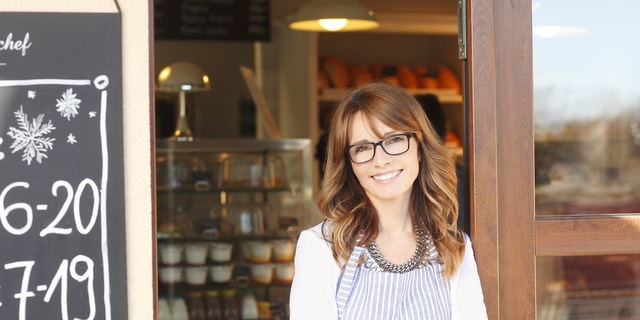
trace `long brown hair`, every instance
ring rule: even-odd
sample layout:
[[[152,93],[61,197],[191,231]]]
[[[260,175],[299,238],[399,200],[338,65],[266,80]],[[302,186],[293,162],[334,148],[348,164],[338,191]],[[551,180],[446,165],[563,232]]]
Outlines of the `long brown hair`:
[[[387,126],[401,132],[411,132],[417,143],[420,160],[419,174],[413,185],[410,207],[412,221],[430,233],[442,261],[445,265],[445,275],[448,279],[456,273],[464,255],[464,239],[457,227],[458,206],[456,192],[457,182],[453,153],[444,147],[440,139],[432,127],[419,103],[402,89],[383,83],[371,83],[350,93],[338,103],[332,119],[329,134],[327,161],[323,186],[318,201],[319,209],[330,224],[325,238],[330,242],[336,262],[341,265],[340,260],[347,261],[355,246],[367,245],[376,239],[378,232],[378,221],[375,209],[355,175],[345,149],[348,144],[348,126],[350,118],[359,111],[370,124],[373,118],[377,118]],[[371,128],[376,135],[382,135]],[[361,232],[364,236],[358,241]]]

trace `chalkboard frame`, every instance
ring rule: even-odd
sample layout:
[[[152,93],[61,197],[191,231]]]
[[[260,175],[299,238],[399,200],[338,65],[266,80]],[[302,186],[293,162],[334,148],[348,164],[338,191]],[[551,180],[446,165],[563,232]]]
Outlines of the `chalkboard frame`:
[[[13,50],[0,50],[0,167],[5,174],[0,175],[0,193],[5,194],[0,209],[0,315],[13,319],[54,319],[58,317],[105,319],[127,319],[127,293],[122,102],[122,30],[120,13],[51,13],[1,12],[0,17],[0,33],[4,46],[11,33]],[[41,117],[40,127],[55,121],[49,131],[42,134],[53,137],[54,147],[43,152],[44,157],[29,157],[15,146],[21,117],[32,126]],[[86,286],[79,297],[70,284],[65,298],[62,282],[67,281]],[[74,145],[81,146],[89,137],[88,130],[98,142],[70,152]],[[89,215],[91,205],[86,204],[94,193],[93,204],[99,203],[97,215]],[[96,305],[91,306],[90,277],[102,274],[102,278],[91,282]],[[85,173],[97,166],[102,169],[91,178]],[[62,210],[64,199],[72,199],[65,215]],[[46,95],[49,91],[58,93],[57,99]],[[50,101],[46,105],[36,101],[46,98]],[[73,177],[64,176],[75,169]],[[64,130],[68,130],[63,136],[55,135]],[[25,219],[30,209],[32,219]],[[59,229],[44,228],[53,225]]]

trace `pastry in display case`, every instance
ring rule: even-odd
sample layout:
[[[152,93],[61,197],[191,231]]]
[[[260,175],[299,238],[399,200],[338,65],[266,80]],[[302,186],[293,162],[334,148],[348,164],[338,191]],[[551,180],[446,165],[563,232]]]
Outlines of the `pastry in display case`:
[[[308,227],[312,196],[311,173],[311,141],[306,139],[279,140],[197,140],[192,142],[158,141],[156,150],[159,294],[168,301],[170,310],[174,300],[182,296],[199,297],[206,306],[205,298],[216,297],[224,309],[223,297],[233,291],[237,299],[250,289],[258,303],[271,305],[271,311],[285,310],[293,274],[293,259],[297,234]]]

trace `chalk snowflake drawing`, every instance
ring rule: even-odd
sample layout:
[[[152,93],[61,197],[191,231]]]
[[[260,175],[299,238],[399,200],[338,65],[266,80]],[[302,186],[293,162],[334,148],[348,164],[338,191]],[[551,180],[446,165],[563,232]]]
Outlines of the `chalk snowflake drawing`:
[[[43,120],[44,114],[41,114],[29,123],[27,114],[24,114],[22,104],[19,110],[14,112],[19,128],[9,127],[10,132],[6,133],[15,140],[10,147],[13,153],[23,150],[22,161],[27,161],[29,166],[34,157],[38,163],[42,163],[42,159],[47,157],[46,153],[48,149],[52,150],[54,138],[44,137],[55,129],[50,119],[48,123],[42,124]]]
[[[72,92],[72,88],[68,88],[62,95],[62,99],[57,99],[56,110],[60,112],[61,116],[66,117],[70,121],[70,117],[75,117],[78,113],[79,103],[80,105],[81,100],[77,99],[75,94]]]
[[[29,90],[27,94],[29,99],[35,99],[36,93],[36,91]]]
[[[97,113],[95,111],[91,111],[90,113],[89,111],[89,117],[91,118],[96,117]]]
[[[72,144],[77,143],[77,141],[74,135],[70,133],[67,138],[67,143]]]

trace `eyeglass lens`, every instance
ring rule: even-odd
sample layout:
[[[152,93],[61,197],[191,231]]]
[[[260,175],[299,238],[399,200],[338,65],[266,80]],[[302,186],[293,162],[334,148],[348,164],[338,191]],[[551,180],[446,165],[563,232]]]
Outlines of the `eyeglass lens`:
[[[375,148],[377,144],[380,144],[385,152],[390,155],[397,155],[406,152],[409,148],[409,138],[405,135],[394,135],[377,142],[365,143],[354,145],[349,148],[349,153],[351,160],[355,163],[362,163],[371,160],[375,155]]]

